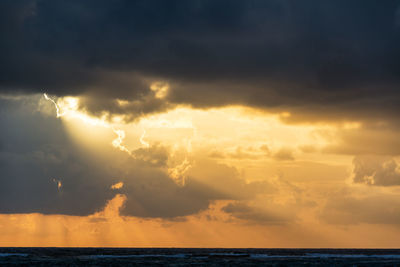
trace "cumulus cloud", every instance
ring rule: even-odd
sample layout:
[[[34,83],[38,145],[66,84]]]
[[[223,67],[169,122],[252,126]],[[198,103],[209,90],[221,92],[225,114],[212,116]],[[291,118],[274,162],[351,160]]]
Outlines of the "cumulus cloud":
[[[266,182],[255,182],[247,183],[243,180],[235,169],[222,164],[218,164],[207,160],[199,160],[194,165],[187,173],[187,177],[184,184],[178,184],[168,176],[166,171],[161,168],[154,168],[154,165],[144,164],[140,160],[130,159],[124,167],[124,187],[120,189],[120,193],[125,194],[127,198],[124,206],[121,210],[121,215],[135,216],[149,218],[153,217],[170,218],[179,217],[194,214],[207,209],[213,201],[220,200],[231,200],[252,199],[262,194],[267,194],[274,191],[273,186]]]
[[[362,183],[370,185],[383,186],[389,186],[400,185],[400,167],[395,159],[385,156],[356,156],[353,161],[353,181],[356,183]]]

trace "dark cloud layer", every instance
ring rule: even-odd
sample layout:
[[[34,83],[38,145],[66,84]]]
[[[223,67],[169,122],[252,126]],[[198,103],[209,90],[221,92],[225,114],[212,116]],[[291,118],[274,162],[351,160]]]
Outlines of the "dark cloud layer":
[[[238,104],[295,111],[292,121],[315,119],[386,119],[397,120],[400,82],[400,22],[399,1],[311,1],[280,0],[276,1],[166,1],[159,0],[141,1],[87,1],[6,0],[0,2],[0,89],[5,92],[38,92],[44,90],[57,95],[88,95],[91,99],[84,106],[95,113],[104,110],[119,113],[130,112],[140,114],[167,107],[152,99],[148,84],[154,80],[166,80],[172,85],[167,100],[171,103],[187,103],[199,107]],[[113,102],[115,98],[144,101],[144,105],[136,103],[132,109],[121,109]]]

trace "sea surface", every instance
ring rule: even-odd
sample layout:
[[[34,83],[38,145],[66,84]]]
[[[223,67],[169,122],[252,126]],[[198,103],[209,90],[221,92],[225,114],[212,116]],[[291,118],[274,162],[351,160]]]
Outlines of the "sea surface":
[[[259,265],[270,266],[400,266],[400,249],[222,249],[188,248],[0,248],[0,266],[120,266],[184,266],[188,265],[209,266],[255,266]]]

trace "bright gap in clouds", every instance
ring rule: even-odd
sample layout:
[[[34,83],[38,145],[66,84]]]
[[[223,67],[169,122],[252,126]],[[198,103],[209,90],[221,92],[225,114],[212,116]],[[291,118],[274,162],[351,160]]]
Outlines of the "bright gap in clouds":
[[[68,97],[60,98],[56,101],[44,94],[45,99],[53,103],[57,111],[56,115],[62,119],[66,128],[72,137],[83,146],[100,147],[109,144],[130,156],[135,149],[149,149],[153,146],[164,146],[170,149],[168,174],[173,180],[180,184],[184,184],[185,173],[195,164],[195,157],[208,157],[223,163],[243,169],[248,165],[261,165],[267,162],[279,162],[287,164],[292,164],[297,161],[304,161],[311,160],[328,163],[338,164],[337,157],[333,156],[318,157],[318,151],[335,142],[334,136],[339,129],[356,128],[360,125],[356,123],[332,124],[290,125],[283,123],[280,119],[290,116],[290,113],[270,114],[255,109],[239,106],[209,109],[204,110],[181,106],[166,112],[144,116],[136,122],[125,123],[122,116],[107,116],[93,117],[78,109],[79,97]],[[348,159],[342,159],[339,163],[348,162]],[[307,150],[315,152],[310,154]]]

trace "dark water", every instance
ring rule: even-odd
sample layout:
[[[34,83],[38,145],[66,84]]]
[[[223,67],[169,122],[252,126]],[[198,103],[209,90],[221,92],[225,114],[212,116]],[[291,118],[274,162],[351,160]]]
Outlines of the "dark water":
[[[386,250],[376,249],[202,249],[180,248],[0,248],[0,266],[14,265],[37,266],[157,266],[169,265],[174,266],[196,265],[205,266],[253,266],[257,265],[276,266],[400,266],[400,249],[390,249]]]

